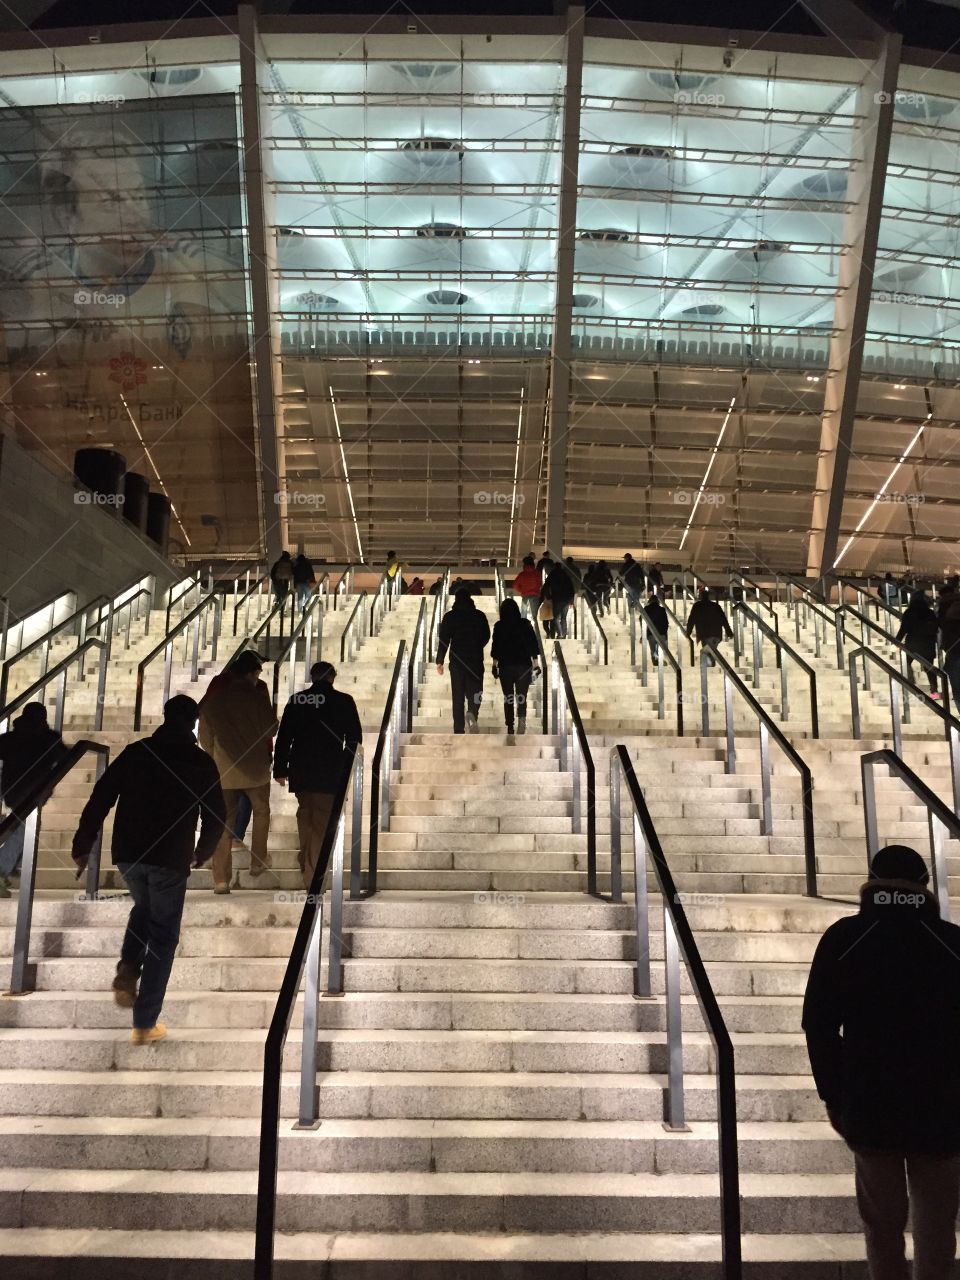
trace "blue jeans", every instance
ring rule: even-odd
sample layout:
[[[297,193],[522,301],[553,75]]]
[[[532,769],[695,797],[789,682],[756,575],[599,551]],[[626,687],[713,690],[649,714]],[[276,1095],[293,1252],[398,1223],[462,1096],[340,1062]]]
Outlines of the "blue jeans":
[[[957,715],[960,708],[960,644],[949,652],[944,663],[944,669],[949,680],[953,702],[952,714]]]
[[[297,603],[302,612],[313,591],[313,587],[308,583],[297,583],[296,587]]]
[[[141,863],[121,863],[118,868],[130,892],[133,902],[121,949],[120,967],[140,978],[139,992],[133,1011],[133,1026],[139,1029],[148,1029],[155,1025],[160,1014],[178,943],[188,877],[186,873]]]
[[[235,840],[243,842],[252,814],[252,807],[246,792],[241,792],[238,800],[234,825],[231,835]]]
[[[0,876],[8,877],[16,872],[20,865],[24,849],[25,826],[21,821],[9,834],[0,851]]]

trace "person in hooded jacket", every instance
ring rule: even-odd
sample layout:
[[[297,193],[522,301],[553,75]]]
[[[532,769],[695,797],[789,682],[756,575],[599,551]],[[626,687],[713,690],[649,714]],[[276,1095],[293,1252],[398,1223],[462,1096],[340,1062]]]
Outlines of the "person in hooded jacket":
[[[591,587],[596,603],[597,612],[600,617],[610,610],[610,602],[613,583],[613,578],[610,568],[605,560],[600,560],[593,569]]]
[[[635,560],[631,553],[625,553],[624,558],[618,569],[617,575],[623,586],[629,608],[635,610],[646,584],[644,567]]]
[[[937,632],[937,618],[923,590],[915,590],[912,595],[908,606],[901,617],[901,623],[895,638],[897,643],[903,643],[907,651],[907,663],[908,675],[913,679],[913,662],[918,661],[922,671],[927,670],[931,698],[939,699],[937,676],[931,665],[936,662]]]
[[[460,588],[455,595],[453,607],[442,617],[439,628],[439,642],[436,659],[438,673],[443,675],[446,656],[449,650],[454,734],[476,733],[484,679],[484,650],[490,639],[490,628],[485,614],[478,610],[469,591]]]
[[[832,1125],[854,1153],[857,1201],[864,1228],[871,1280],[909,1277],[903,1236],[910,1213],[914,1243],[914,1276],[929,1280],[946,1280],[954,1274],[960,1178],[960,927],[942,919],[936,897],[927,889],[928,873],[921,855],[907,846],[891,845],[879,850],[871,861],[870,878],[862,888],[859,912],[831,924],[818,944],[808,980],[803,1009],[803,1026],[816,1087]]]
[[[293,579],[293,565],[289,551],[283,551],[270,570],[270,576],[276,604],[282,604],[285,600]]]
[[[41,703],[27,703],[8,732],[0,736],[0,796],[17,821],[0,850],[0,898],[10,897],[10,879],[17,871],[22,860],[24,848],[24,823],[29,812],[28,805],[31,795],[66,755],[67,749],[60,734],[48,726],[46,707]]]
[[[298,606],[302,612],[305,608],[315,584],[315,572],[313,564],[304,553],[300,552],[292,563],[292,579],[295,589]]]
[[[82,812],[71,850],[80,876],[85,869],[97,835],[113,805],[117,805],[112,838],[112,857],[126,884],[133,901],[113,984],[116,1004],[133,1010],[132,1043],[142,1046],[163,1038],[167,1030],[158,1021],[175,955],[190,870],[210,859],[224,829],[225,807],[216,763],[198,744],[193,734],[199,711],[196,701],[180,694],[165,703],[163,724],[152,736],[127,746],[104,771]]]
[[[532,680],[540,675],[538,640],[532,624],[523,618],[515,601],[505,599],[500,608],[499,621],[494,625],[491,648],[492,670],[493,677],[499,680],[504,697],[504,714],[508,739],[514,735],[515,722],[519,735],[526,733],[527,697]]]
[[[949,596],[940,616],[940,643],[944,653],[943,668],[949,680],[954,705],[952,713],[956,714],[960,708],[960,592],[955,592]]]
[[[669,617],[655,590],[651,590],[649,597],[644,607],[647,617],[652,625],[647,627],[647,636],[651,651],[652,660],[656,665],[659,661],[659,647],[666,644],[669,627]]]
[[[695,633],[697,641],[702,645],[717,646],[724,637],[732,639],[732,632],[724,610],[712,597],[708,588],[702,586],[697,600],[691,608],[687,621],[686,633],[689,638]],[[712,656],[707,663],[713,664]]]

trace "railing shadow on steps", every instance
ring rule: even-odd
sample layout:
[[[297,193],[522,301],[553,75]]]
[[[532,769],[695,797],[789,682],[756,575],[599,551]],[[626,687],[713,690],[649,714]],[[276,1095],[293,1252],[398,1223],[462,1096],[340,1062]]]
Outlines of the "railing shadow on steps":
[[[742,601],[738,601],[733,608],[733,624],[735,661],[739,661],[743,642],[743,620],[747,619],[752,627],[752,658],[754,689],[759,687],[762,658],[762,637],[766,636],[773,643],[776,657],[776,665],[780,672],[780,719],[785,722],[789,717],[789,674],[786,658],[798,667],[807,677],[811,728],[811,737],[819,738],[819,714],[816,671],[762,617]]]
[[[910,721],[904,714],[904,703],[901,691],[915,696],[922,707],[933,714],[941,723],[948,748],[954,809],[960,814],[960,721],[950,711],[948,682],[944,679],[943,706],[924,696],[915,684],[889,663],[870,649],[862,648],[851,651],[849,658],[852,733],[853,739],[860,740],[862,736],[859,689],[856,671],[858,661],[875,664],[888,679],[890,696],[891,735],[894,753],[900,757],[903,753],[902,723]]]
[[[31,993],[36,987],[35,971],[29,960],[37,865],[43,807],[50,798],[56,787],[90,752],[96,756],[96,782],[103,776],[111,752],[107,745],[83,739],[69,748],[61,761],[36,787],[17,815],[9,814],[0,824],[0,847],[22,821],[24,828],[24,840],[14,937],[9,996]],[[85,897],[90,900],[98,899],[101,856],[102,832],[98,832],[87,863],[85,879]]]
[[[949,881],[944,851],[944,838],[950,834],[960,840],[960,819],[918,776],[905,762],[897,752],[884,748],[861,756],[861,768],[865,832],[868,868],[880,847],[874,770],[879,766],[885,766],[927,807],[933,890],[939,905],[942,918],[950,921]]]
[[[318,1016],[323,888],[327,873],[333,861],[333,897],[336,893],[338,879],[342,888],[345,833],[345,800],[352,788],[356,815],[357,771],[362,761],[362,747],[356,748],[332,801],[331,813],[289,957],[265,1042],[262,1095],[255,1236],[254,1280],[273,1280],[274,1269],[278,1162],[283,1054],[300,986],[304,979],[304,1006],[298,1117],[298,1128],[315,1128],[318,1122],[317,1072],[318,1058]],[[354,844],[357,839],[358,822],[353,831]]]
[[[685,1120],[682,1015],[679,962],[682,957],[714,1050],[716,1064],[722,1264],[722,1280],[742,1280],[741,1210],[740,1206],[735,1057],[732,1042],[685,911],[683,894],[678,892],[626,746],[619,745],[610,752],[610,824],[613,901],[622,902],[622,793],[625,788],[633,818],[634,848],[634,902],[637,957],[634,969],[634,996],[639,999],[652,999],[650,928],[646,865],[649,858],[662,899],[664,938],[665,993],[668,1066],[664,1127],[670,1132],[688,1132]]]
[[[818,897],[812,771],[767,711],[751,692],[725,656],[710,642],[703,645],[700,657],[702,733],[706,737],[710,736],[709,695],[709,673],[712,666],[718,668],[723,678],[723,697],[725,717],[725,746],[724,761],[726,775],[736,775],[736,732],[733,709],[735,692],[758,721],[761,779],[761,802],[760,833],[769,837],[774,835],[771,781],[770,740],[774,742],[799,775],[800,785],[806,896]]]

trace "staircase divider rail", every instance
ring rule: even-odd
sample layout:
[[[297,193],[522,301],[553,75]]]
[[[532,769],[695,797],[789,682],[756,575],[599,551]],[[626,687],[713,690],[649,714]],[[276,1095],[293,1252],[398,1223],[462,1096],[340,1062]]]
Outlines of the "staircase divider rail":
[[[332,591],[334,611],[338,610],[341,598],[345,599],[348,595],[353,594],[354,584],[354,565],[348,564],[334,586]]]
[[[759,687],[760,669],[762,665],[762,649],[761,636],[766,635],[774,645],[777,666],[780,672],[780,719],[785,722],[789,717],[789,698],[788,659],[806,675],[808,682],[811,734],[812,738],[819,738],[819,715],[816,671],[758,614],[741,600],[734,607],[734,618],[736,622],[745,618],[752,624],[752,651],[754,688]],[[738,635],[742,637],[742,629],[734,624],[735,661],[740,660],[737,651]]]
[[[817,658],[821,657],[822,645],[827,642],[828,627],[833,627],[838,669],[842,671],[845,667],[844,648],[846,634],[843,615],[826,602],[817,594],[795,579],[787,578],[789,585],[801,593],[800,598],[794,600],[795,641],[799,645],[801,638],[801,626],[807,627],[812,616],[814,632],[814,651]]]
[[[421,599],[410,652],[407,686],[408,696],[405,714],[407,733],[412,731],[414,717],[418,709],[420,687],[425,677],[428,660],[428,630],[426,622],[427,608],[427,599]]]
[[[763,587],[752,578],[740,572],[731,572],[728,576],[731,600],[733,600],[733,588],[738,585],[743,593],[745,602],[747,594],[747,587],[752,588],[755,603],[766,610],[772,620],[771,624],[775,630],[779,632],[779,617],[773,604],[768,597],[772,594],[768,588]],[[774,598],[779,599],[779,579],[777,579],[777,590]]]
[[[573,600],[574,637],[581,639],[586,648],[588,655],[593,656],[594,662],[609,666],[609,648],[607,636],[599,619],[594,603],[586,597],[586,593],[582,592]]]
[[[364,589],[358,597],[343,629],[340,639],[340,661],[352,661],[357,651],[361,647],[364,638],[363,617],[364,606],[367,599],[367,593]]]
[[[862,726],[859,691],[856,670],[857,660],[875,664],[888,679],[890,698],[891,734],[894,752],[901,757],[903,753],[903,692],[917,694],[917,687],[890,663],[868,648],[852,650],[849,657],[852,733],[853,739],[860,740],[862,736]],[[941,721],[949,751],[954,809],[960,814],[960,721],[950,711],[948,686],[946,681],[943,692],[944,706],[919,694],[918,702]]]
[[[684,734],[683,701],[683,679],[681,663],[668,647],[667,637],[660,637],[644,606],[638,604],[636,610],[629,611],[630,642],[630,662],[632,667],[636,667],[636,644],[638,615],[641,621],[640,630],[641,642],[640,679],[642,687],[647,687],[650,640],[649,635],[651,631],[656,634],[659,659],[656,663],[658,687],[658,720],[665,720],[665,669],[664,656],[674,672],[676,701],[677,733],[681,738]]]
[[[551,670],[552,733],[560,738],[560,769],[572,773],[573,807],[572,827],[575,835],[583,832],[583,805],[581,791],[581,765],[586,769],[586,823],[588,874],[588,895],[599,896],[597,884],[596,789],[596,769],[588,738],[582,720],[560,643],[554,641]]]
[[[905,762],[897,752],[884,748],[861,756],[861,769],[865,832],[868,866],[880,847],[874,770],[879,766],[886,767],[905,784],[926,807],[930,845],[933,892],[937,899],[943,920],[951,920],[948,875],[944,847],[945,839],[952,835],[960,840],[960,818],[918,776]]]
[[[401,737],[406,725],[406,713],[408,705],[407,682],[409,678],[406,641],[400,640],[371,766],[367,886],[364,890],[359,862],[351,864],[350,893],[351,898],[374,896],[377,890],[377,874],[379,834],[388,830],[391,810],[391,774],[400,768]]]
[[[272,683],[272,693],[274,708],[279,706],[281,672],[284,663],[288,663],[288,697],[292,697],[296,690],[299,648],[301,637],[304,641],[302,665],[302,680],[305,685],[310,684],[310,670],[314,661],[314,651],[319,656],[322,649],[324,598],[316,588],[307,601],[300,618],[286,643],[274,660]]]
[[[248,570],[245,589],[242,595],[235,590],[235,603],[233,611],[233,620],[232,633],[235,637],[238,633],[239,619],[240,610],[244,609],[244,630],[249,632],[251,604],[256,599],[256,623],[261,621],[266,603],[269,598],[270,580],[268,572],[256,578],[251,585]]]
[[[546,655],[542,631],[538,619],[534,618],[532,622],[537,641],[540,661],[540,678],[532,681],[531,686],[533,706],[539,706],[541,726],[541,731],[545,736],[550,733],[551,695],[548,678],[550,667]]]
[[[677,632],[678,644],[678,653],[685,641],[689,649],[690,661],[690,667],[696,667],[696,651],[694,639],[686,634],[686,626],[671,606],[664,601],[661,601],[669,619],[673,621]]]
[[[24,634],[28,625],[38,620],[41,614],[48,613],[48,618],[45,630],[49,630],[54,626],[58,605],[71,608],[76,604],[77,594],[74,590],[57,592],[42,604],[19,617],[11,623],[9,619],[10,608],[9,601],[5,599],[4,614],[5,626],[0,653],[0,661],[4,661],[22,648],[24,643]]]
[[[897,650],[901,675],[910,689],[922,702],[926,699],[924,693],[909,674],[908,659],[916,661],[923,671],[938,675],[945,699],[949,699],[949,679],[942,667],[911,654],[906,646],[858,611],[846,604],[836,611],[839,620],[848,614],[859,623],[861,648],[873,652],[867,637],[868,629],[878,637],[877,643]],[[870,668],[865,658],[862,663],[863,688],[867,691],[871,690]],[[905,723],[911,723],[910,703],[908,698],[903,705],[903,718]]]
[[[0,846],[22,821],[24,828],[23,857],[14,931],[13,954],[8,995],[19,995],[34,991],[36,987],[35,968],[30,965],[29,958],[39,844],[43,807],[50,798],[56,786],[91,752],[96,758],[96,781],[101,777],[109,760],[110,750],[107,745],[83,739],[69,748],[61,762],[36,786],[20,812],[24,818],[9,814],[0,824]],[[85,897],[91,900],[99,897],[102,832],[97,835],[87,864],[85,880]]]
[[[650,927],[646,866],[650,860],[663,903],[665,994],[668,1062],[665,1128],[671,1131],[689,1132],[685,1117],[680,960],[681,956],[713,1046],[716,1062],[722,1261],[723,1280],[742,1280],[742,1249],[735,1060],[733,1045],[684,908],[685,895],[678,891],[626,746],[612,748],[609,768],[612,900],[622,902],[622,792],[625,787],[633,819],[634,847],[634,902],[637,960],[634,969],[634,996],[639,999],[652,999]]]
[[[0,662],[4,661],[6,657],[7,642],[9,626],[10,604],[9,597],[5,595],[0,596],[0,616],[2,616],[2,622],[0,622]]]
[[[175,639],[182,634],[188,640],[188,631],[192,623],[193,633],[191,649],[191,682],[196,683],[199,678],[199,656],[201,648],[207,646],[207,624],[212,616],[211,661],[216,660],[221,618],[221,595],[213,593],[201,600],[140,662],[137,669],[134,715],[134,731],[140,731],[142,722],[145,675],[148,668],[160,654],[164,654],[163,703],[169,700]]]
[[[844,604],[843,593],[845,588],[854,592],[857,598],[857,609],[868,616],[870,607],[874,609],[874,617],[879,626],[881,615],[890,615],[890,621],[895,623],[898,630],[901,619],[901,611],[893,607],[878,594],[871,594],[869,590],[869,578],[864,585],[849,577],[837,575],[838,605]],[[897,588],[899,601],[899,585]]]
[[[304,896],[304,904],[265,1042],[260,1131],[255,1239],[254,1280],[272,1280],[274,1272],[278,1159],[283,1053],[301,982],[304,978],[304,1004],[299,1101],[297,1128],[315,1128],[318,1123],[317,1074],[318,1058],[318,1016],[323,885],[332,860],[342,882],[345,829],[344,804],[363,754],[358,746],[334,796],[330,815],[309,889]]]
[[[494,565],[494,585],[495,597],[498,611],[504,601],[507,597],[506,590],[501,571],[498,565]]]
[[[770,743],[772,739],[792,766],[797,770],[800,781],[805,871],[806,896],[818,897],[813,798],[813,778],[810,768],[767,711],[752,693],[725,656],[719,652],[713,643],[706,642],[700,655],[702,728],[704,737],[710,737],[709,700],[709,673],[712,663],[718,667],[723,677],[723,690],[725,717],[725,772],[729,775],[736,774],[736,730],[733,711],[734,693],[738,693],[758,722],[761,777],[761,835],[774,836],[771,782]]]
[[[438,588],[435,595],[430,630],[429,653],[429,661],[434,662],[439,645],[439,631],[440,623],[445,612],[450,582],[450,569],[447,568],[440,579]]]
[[[45,702],[46,690],[49,685],[55,685],[54,729],[62,732],[65,710],[68,670],[75,662],[79,672],[89,651],[96,649],[100,653],[94,713],[94,729],[99,732],[102,728],[103,710],[105,703],[105,689],[108,667],[106,642],[92,637],[67,655],[44,675],[0,709],[0,732],[6,731],[10,717],[18,709],[40,696],[40,701]]]
[[[277,624],[277,640],[282,645],[285,638],[285,623],[289,613],[289,630],[293,631],[296,624],[296,601],[294,591],[290,588],[282,598],[273,602],[263,620],[241,645],[237,653],[246,647],[255,648],[264,657],[268,657],[273,637],[274,624]]]
[[[395,600],[400,597],[401,573],[397,572],[392,580],[384,570],[371,603],[369,633],[371,637],[379,634],[385,614],[393,609]]]
[[[203,591],[200,579],[200,572],[198,569],[193,576],[170,587],[165,613],[164,631],[168,634],[171,629],[171,614],[175,605],[180,605],[180,615],[182,620],[186,607],[186,598],[195,591],[202,597]]]

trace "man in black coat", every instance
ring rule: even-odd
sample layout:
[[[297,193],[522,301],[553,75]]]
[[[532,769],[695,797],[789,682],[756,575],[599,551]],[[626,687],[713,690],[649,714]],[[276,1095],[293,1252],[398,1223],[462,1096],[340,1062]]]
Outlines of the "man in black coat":
[[[436,658],[438,674],[443,674],[445,659],[449,649],[454,733],[463,734],[466,728],[472,733],[477,732],[477,719],[482,699],[484,671],[484,650],[490,639],[490,628],[486,615],[477,609],[469,592],[461,589],[456,592],[453,606],[442,618],[439,629],[439,643]]]
[[[297,795],[298,803],[299,862],[305,888],[309,891],[332,810],[334,798],[352,762],[355,749],[362,740],[362,726],[355,701],[351,696],[334,688],[336,670],[329,662],[319,661],[312,666],[310,687],[291,696],[281,719],[274,752],[274,778]]]
[[[25,824],[32,795],[63,759],[67,751],[60,734],[49,727],[46,708],[42,703],[27,703],[7,734],[0,735],[0,795],[17,821],[0,850],[0,898],[10,897],[10,878],[18,871],[24,851]]]
[[[937,901],[926,887],[928,875],[922,856],[908,847],[890,844],[875,855],[858,914],[836,922],[824,934],[815,953],[805,997],[803,1023],[815,1082],[831,1123],[854,1152],[858,1206],[864,1223],[868,1263],[873,1280],[908,1276],[903,1238],[910,1210],[914,1240],[914,1275],[925,1280],[945,1280],[952,1275],[956,1248],[955,1226],[960,1194],[960,929],[941,918]]]
[[[694,634],[701,645],[714,647],[720,643],[724,637],[732,638],[732,631],[723,609],[711,596],[708,588],[703,587],[688,616],[686,631],[688,638]],[[713,658],[709,657],[708,664],[713,666]]]
[[[656,591],[652,589],[644,608],[646,615],[651,625],[647,629],[647,636],[651,651],[652,660],[655,664],[659,662],[659,648],[661,644],[666,645],[669,627],[669,617]]]
[[[225,808],[217,767],[193,736],[200,708],[194,700],[181,694],[165,703],[163,725],[151,736],[125,748],[99,779],[80,818],[71,853],[82,875],[96,837],[113,805],[117,804],[112,837],[112,857],[133,899],[113,987],[116,1003],[133,1009],[133,1044],[149,1044],[166,1036],[165,1027],[158,1022],[178,942],[189,871],[211,857],[224,828]],[[195,837],[199,817],[200,837]]]

